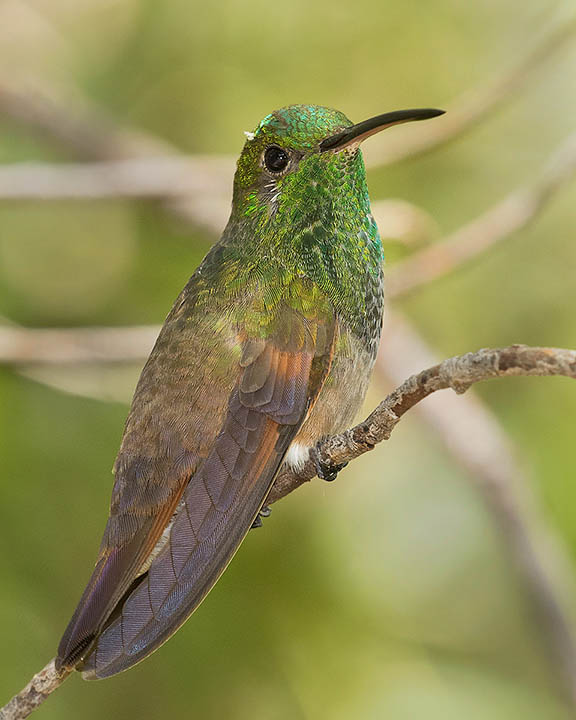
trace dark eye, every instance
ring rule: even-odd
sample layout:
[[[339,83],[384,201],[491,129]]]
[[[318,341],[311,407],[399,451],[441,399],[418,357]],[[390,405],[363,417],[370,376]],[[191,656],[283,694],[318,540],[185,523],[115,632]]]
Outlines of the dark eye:
[[[282,172],[287,167],[290,158],[287,152],[278,146],[269,146],[264,153],[264,163],[267,170],[275,173]]]

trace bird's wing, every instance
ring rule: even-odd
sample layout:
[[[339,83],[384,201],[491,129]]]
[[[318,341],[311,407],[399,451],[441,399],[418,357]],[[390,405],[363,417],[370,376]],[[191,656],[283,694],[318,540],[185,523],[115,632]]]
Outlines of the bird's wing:
[[[61,642],[58,657],[60,666],[79,666],[89,678],[107,677],[130,667],[156,649],[186,620],[218,579],[248,531],[266,497],[286,451],[315,400],[329,371],[337,327],[332,312],[303,313],[291,304],[278,304],[273,317],[250,325],[250,332],[236,332],[235,363],[224,362],[226,397],[223,404],[221,389],[213,383],[195,395],[195,402],[209,410],[211,395],[214,402],[214,417],[204,416],[204,425],[178,433],[182,447],[176,447],[170,428],[183,412],[180,392],[174,418],[168,409],[150,416],[141,432],[152,434],[158,446],[154,455],[145,462],[129,454],[125,469],[120,461],[109,521],[94,573]],[[210,366],[219,343],[209,343],[194,355],[204,357],[203,369]],[[144,393],[141,414],[164,389]],[[131,420],[129,416],[124,443],[130,449]],[[203,416],[192,404],[187,411],[198,420]],[[170,362],[167,350],[156,365]],[[131,414],[138,426],[137,402]],[[170,388],[164,401],[170,405]],[[130,483],[122,476],[131,472]]]

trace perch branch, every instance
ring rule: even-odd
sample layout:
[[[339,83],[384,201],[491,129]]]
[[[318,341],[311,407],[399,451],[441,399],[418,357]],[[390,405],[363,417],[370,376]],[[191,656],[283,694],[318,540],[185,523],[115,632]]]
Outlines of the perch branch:
[[[560,375],[576,379],[576,351],[563,349],[543,348],[515,345],[497,349],[484,349],[448,359],[411,377],[385,398],[363,422],[341,434],[328,439],[318,449],[318,458],[327,465],[338,465],[354,459],[389,437],[402,416],[421,401],[438,390],[450,388],[461,394],[475,383],[499,377],[527,375],[549,376]],[[35,676],[22,692],[15,696],[0,712],[0,720],[20,720],[25,718],[59,686],[65,678],[56,676],[52,660],[42,671]],[[314,462],[309,459],[298,473],[285,468],[279,474],[268,498],[269,503],[276,502],[314,477],[316,473]],[[571,674],[572,701],[576,703],[576,657],[565,658],[565,664]]]
[[[4,707],[0,709],[0,720],[17,720],[27,717],[48,698],[48,696],[58,688],[70,674],[70,671],[59,672],[56,670],[54,660],[51,660],[42,670],[35,674],[31,680],[22,691],[13,697]]]
[[[562,375],[576,379],[576,351],[562,349],[531,347],[523,345],[514,345],[496,349],[485,349],[450,358],[411,377],[385,398],[365,420],[354,427],[325,441],[318,450],[318,457],[321,462],[329,466],[344,464],[373,449],[376,444],[388,439],[402,416],[419,402],[435,391],[451,388],[458,393],[464,393],[472,384],[497,377],[538,375],[543,376]],[[314,461],[310,458],[298,473],[286,469],[282,470],[277,478],[268,500],[272,504],[314,477],[316,473]]]

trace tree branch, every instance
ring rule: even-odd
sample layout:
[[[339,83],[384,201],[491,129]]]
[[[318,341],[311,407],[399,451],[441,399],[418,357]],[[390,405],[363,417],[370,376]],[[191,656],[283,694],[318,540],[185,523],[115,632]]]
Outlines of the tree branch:
[[[530,501],[527,481],[515,462],[504,433],[499,429],[497,421],[478,398],[471,394],[461,399],[442,394],[435,397],[433,401],[418,406],[433,430],[438,433],[454,458],[469,474],[490,510],[497,526],[505,538],[512,562],[526,587],[528,597],[533,603],[539,628],[555,662],[554,667],[566,667],[566,658],[576,657],[576,639],[559,592],[560,583],[549,577],[549,566],[557,567],[560,550],[554,547],[544,523],[538,520],[537,508]],[[10,327],[0,329],[0,361],[31,366],[38,363],[60,366],[85,364],[142,363],[149,353],[159,331],[159,325],[142,327],[52,330],[44,329],[39,330]],[[386,321],[386,342],[381,348],[376,367],[384,376],[399,383],[406,371],[407,362],[415,368],[433,364],[434,358],[421,339],[396,313]],[[569,663],[574,672],[563,670],[570,683],[576,675],[576,667]],[[86,395],[95,396],[91,383]]]
[[[27,717],[49,697],[64,681],[69,676],[70,672],[66,671],[59,673],[55,667],[55,662],[53,658],[40,672],[36,673],[26,687],[19,693],[12,698],[4,707],[0,709],[0,720],[19,720]]]
[[[568,45],[573,39],[576,32],[576,14],[571,6],[566,16],[562,8],[562,16],[554,20],[536,43],[516,65],[506,72],[496,74],[487,84],[479,86],[464,94],[448,106],[446,114],[441,121],[411,128],[408,132],[400,130],[393,139],[383,136],[377,148],[371,151],[367,158],[367,167],[380,167],[421,156],[439,148],[467,132],[511,98],[515,92],[525,85],[540,68],[553,56]]]
[[[129,198],[162,198],[173,207],[178,206],[180,212],[192,214],[186,217],[214,231],[223,229],[230,201],[221,192],[219,173],[211,171],[211,164],[205,160],[182,157],[133,159],[86,164],[21,164],[0,166],[0,200],[23,200]],[[543,169],[532,182],[517,189],[482,214],[437,243],[418,251],[390,268],[387,277],[387,297],[393,298],[401,297],[450,273],[479,256],[534,221],[558,191],[572,180],[576,173],[576,131],[567,137],[551,154]],[[0,360],[10,361],[7,351],[0,348]],[[43,361],[41,352],[37,359]]]
[[[387,297],[398,298],[450,273],[490,249],[499,242],[525,227],[538,216],[557,191],[573,179],[576,173],[576,132],[574,132],[553,152],[541,173],[530,183],[515,190],[491,208],[441,241],[415,253],[406,259],[392,266],[387,275]]]
[[[59,175],[56,168],[52,168],[54,184],[45,182],[48,177],[40,167],[31,166],[13,179],[20,189],[14,188],[12,197],[39,197],[44,192],[46,197],[55,197],[60,186],[61,197],[83,197],[119,195],[162,198],[179,197],[179,210],[194,221],[194,212],[182,204],[182,170],[186,168],[186,182],[192,190],[201,185],[205,174],[216,181],[222,193],[228,194],[235,159],[228,157],[182,157],[178,149],[167,141],[142,131],[121,125],[103,109],[75,90],[66,97],[54,88],[47,88],[45,81],[33,83],[26,81],[9,82],[4,79],[0,82],[0,114],[22,126],[32,129],[73,152],[80,158],[111,164],[110,168],[102,167],[103,173],[111,183],[111,189],[105,190],[98,177],[89,179],[79,172],[80,187],[74,188],[72,175]],[[509,98],[549,59],[567,45],[576,32],[576,16],[572,9],[565,16],[557,18],[528,52],[508,73],[499,73],[492,82],[469,91],[450,105],[448,114],[439,122],[412,127],[405,135],[401,131],[388,140],[384,136],[378,149],[373,149],[367,157],[368,167],[379,167],[427,153],[464,133]],[[116,166],[116,161],[133,161],[141,159],[145,166],[160,172],[161,178],[136,179],[133,184],[126,182],[125,171],[130,175],[131,163]],[[26,172],[33,181],[29,190],[21,184],[26,178]],[[4,183],[4,197],[10,197],[10,191]],[[107,171],[117,170],[120,180]],[[177,176],[174,185],[166,181]],[[204,224],[201,214],[199,221]]]
[[[51,200],[147,198],[157,199],[172,198],[176,199],[189,195],[217,193],[223,194],[222,174],[218,169],[218,159],[208,156],[194,156],[176,155],[172,156],[137,158],[126,158],[104,161],[77,163],[17,163],[0,165],[0,200]],[[227,210],[229,203],[226,197]]]
[[[229,207],[234,158],[222,156],[183,156],[177,148],[164,140],[140,130],[123,126],[103,109],[76,91],[68,94],[46,87],[45,83],[16,82],[3,79],[0,83],[0,114],[50,139],[80,158],[102,164],[94,167],[94,177],[89,176],[92,166],[76,169],[75,178],[63,175],[64,169],[49,165],[45,171],[39,164],[32,164],[18,172],[14,178],[14,185],[21,187],[27,173],[32,186],[37,186],[37,200],[42,193],[52,198],[59,187],[67,197],[121,196],[154,198],[169,212],[190,223],[218,233],[223,229]],[[78,180],[79,185],[75,195],[71,186],[73,179]],[[4,177],[4,187],[9,186],[10,178]],[[111,184],[108,191],[103,188],[107,182]],[[147,177],[140,177],[144,169]]]
[[[59,365],[84,363],[88,364],[111,363],[143,362],[149,354],[160,330],[160,326],[147,326],[59,329],[38,329],[26,328],[15,326],[0,326],[0,363],[17,365],[24,364],[52,364]]]
[[[96,108],[86,105],[79,112],[41,93],[28,93],[0,86],[0,112],[56,140],[82,157],[102,161],[96,177],[88,178],[80,166],[75,177],[77,189],[67,190],[72,198],[101,191],[104,182],[111,183],[108,196],[133,196],[157,198],[169,209],[189,220],[216,231],[222,227],[228,205],[222,210],[232,167],[232,159],[222,159],[212,175],[212,160],[200,170],[202,181],[198,182],[198,159],[187,160],[174,155],[174,149],[157,138],[119,127]],[[481,351],[447,361],[413,377],[385,400],[364,423],[327,442],[320,451],[321,459],[340,462],[357,456],[388,436],[404,412],[429,394],[446,386],[460,391],[472,382],[512,374],[567,375],[574,378],[575,366],[574,352],[514,346],[500,350]],[[383,145],[384,150],[369,158],[369,165],[382,165],[426,152],[460,135],[523,84],[534,71],[572,36],[575,22],[572,16],[533,50],[513,72],[484,89],[466,96],[452,108],[449,121],[432,127],[421,136],[407,135],[406,140]],[[6,362],[33,363],[43,358],[48,362],[100,362],[107,357],[116,362],[147,354],[155,329],[138,329],[140,349],[126,346],[119,350],[110,345],[106,351],[103,335],[96,338],[98,345],[90,347],[90,337],[84,337],[78,346],[76,337],[35,336],[37,353],[29,344],[30,338],[21,336],[2,350],[4,331],[0,332],[0,356]],[[25,717],[65,679],[56,677],[52,663],[33,678],[30,684],[0,712],[0,720],[14,720]],[[522,202],[510,204],[506,212],[493,216],[501,225],[496,241],[522,226],[537,213],[546,198],[545,190],[541,196],[528,197],[534,211],[527,220],[522,218]],[[561,643],[566,627],[552,612],[549,631],[557,639],[560,653],[566,650],[563,665],[574,702],[575,664],[570,642]],[[296,478],[281,472],[269,501],[276,501],[312,477],[315,471],[309,464]],[[513,552],[517,536],[518,509],[500,507],[497,500],[494,511],[503,510],[502,525],[506,531],[507,511],[511,514],[509,541]],[[40,178],[36,171],[36,192],[38,197],[56,193],[52,184],[55,176]],[[221,189],[221,194],[206,206],[201,186],[207,177]],[[135,183],[130,176],[138,165],[150,164],[158,174]],[[458,377],[465,358],[479,358],[475,370],[462,385]],[[463,262],[491,246],[494,241],[462,244],[474,250],[463,253]],[[519,545],[517,561],[528,576],[534,569],[530,555],[522,559],[523,546]],[[542,583],[543,596],[549,591],[552,604],[556,601],[553,589],[536,572],[533,584]],[[476,229],[476,236],[494,228],[492,221]],[[470,232],[476,222],[490,220],[490,211],[462,231]],[[111,342],[129,340],[123,328]],[[43,167],[36,166],[19,170],[22,174]],[[448,262],[446,273],[458,264]],[[442,244],[444,251],[450,253],[450,246]],[[16,355],[9,350],[15,346],[19,348]],[[531,538],[524,530],[528,544]]]
[[[409,378],[397,389],[385,398],[365,420],[351,429],[324,442],[318,450],[318,459],[328,466],[346,463],[373,449],[376,444],[388,439],[402,416],[411,408],[435,391],[451,388],[458,393],[464,393],[472,384],[497,377],[531,375],[547,376],[558,375],[576,378],[576,351],[572,350],[513,345],[503,348],[481,350],[450,358]],[[316,475],[315,463],[310,458],[298,473],[285,469],[279,473],[269,498],[270,503],[276,502]]]
[[[140,158],[85,164],[21,164],[0,166],[0,200],[100,199],[105,198],[159,198],[190,220],[217,232],[223,228],[229,207],[229,199],[222,191],[220,173],[206,158],[174,157]],[[573,179],[576,172],[576,132],[573,132],[551,153],[543,169],[532,182],[517,189],[482,214],[437,243],[418,251],[390,268],[387,277],[387,297],[392,298],[400,297],[454,271],[520,230],[536,219],[556,193]]]
[[[513,345],[508,347],[496,349],[484,349],[448,359],[409,378],[399,387],[385,398],[371,414],[361,423],[341,434],[326,440],[318,449],[318,458],[327,465],[339,465],[352,460],[375,447],[378,443],[388,439],[402,416],[409,410],[431,394],[442,389],[451,388],[461,394],[475,383],[494,378],[510,376],[551,376],[560,375],[576,379],[576,351],[572,350]],[[0,711],[0,720],[19,720],[25,718],[49,696],[64,680],[65,676],[57,676],[52,660],[31,682]],[[309,459],[298,474],[284,467],[278,476],[267,501],[273,504],[314,477],[316,473],[314,462]],[[571,676],[572,702],[576,705],[576,657],[565,658]]]

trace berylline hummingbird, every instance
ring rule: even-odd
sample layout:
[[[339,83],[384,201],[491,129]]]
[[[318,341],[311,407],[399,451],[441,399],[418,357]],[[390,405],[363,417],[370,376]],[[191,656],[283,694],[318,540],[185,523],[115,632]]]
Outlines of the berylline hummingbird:
[[[57,666],[81,670],[86,678],[106,678],[130,667],[158,648],[188,618],[216,582],[258,516],[282,463],[299,467],[319,441],[348,427],[363,400],[380,340],[383,305],[382,245],[371,213],[360,143],[367,137],[393,124],[435,117],[443,112],[429,108],[388,113],[354,125],[342,113],[320,106],[293,105],[267,115],[247,138],[235,174],[232,212],[226,228],[180,294],[168,316],[138,382],[116,463],[110,513],[94,571],[59,646]]]

